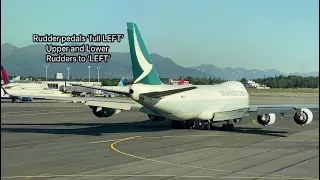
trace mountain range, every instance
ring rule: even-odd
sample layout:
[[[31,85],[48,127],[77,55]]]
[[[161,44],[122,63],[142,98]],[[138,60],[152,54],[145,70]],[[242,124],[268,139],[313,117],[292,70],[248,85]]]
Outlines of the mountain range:
[[[253,69],[246,69],[242,67],[236,68],[220,68],[210,64],[204,64],[194,67],[184,67],[177,64],[169,58],[164,57],[158,54],[152,53],[150,55],[157,70],[161,78],[174,78],[191,76],[194,77],[206,77],[219,78],[229,80],[240,80],[241,78],[252,79],[260,78],[278,75],[289,75],[274,69],[261,70]],[[45,76],[45,70],[44,65],[46,64],[45,59],[46,52],[45,49],[45,45],[40,44],[25,46],[27,47],[18,48],[10,43],[6,43],[1,46],[1,63],[6,69],[9,75],[15,76],[19,75],[24,76]],[[66,77],[67,70],[66,67],[71,67],[70,73],[73,77],[88,78],[88,66],[91,65],[91,77],[93,78],[97,77],[97,71],[96,67],[100,66],[100,78],[109,77],[113,78],[128,77],[132,77],[130,54],[129,52],[120,53],[116,52],[111,52],[112,58],[106,63],[50,63],[48,70],[48,77],[53,77],[57,72],[64,73]],[[298,73],[292,73],[292,74],[304,76],[319,76],[319,70],[314,72],[306,73],[302,74]]]

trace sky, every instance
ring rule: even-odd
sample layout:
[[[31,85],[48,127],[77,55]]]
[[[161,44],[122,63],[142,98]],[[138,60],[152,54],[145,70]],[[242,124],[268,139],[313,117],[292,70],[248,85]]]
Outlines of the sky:
[[[110,44],[110,52],[129,52],[126,34],[126,22],[133,22],[137,24],[150,54],[156,53],[169,58],[178,64],[187,67],[203,64],[212,64],[222,68],[227,67],[243,67],[249,69],[276,69],[286,73],[295,72],[307,72],[319,70],[319,29],[318,0],[188,0],[163,0],[159,1],[141,0],[54,0],[50,1],[38,0],[1,0],[1,44],[7,42],[20,48],[32,44],[32,34],[42,34],[51,33],[59,35],[99,33],[120,33],[125,35],[121,43]]]

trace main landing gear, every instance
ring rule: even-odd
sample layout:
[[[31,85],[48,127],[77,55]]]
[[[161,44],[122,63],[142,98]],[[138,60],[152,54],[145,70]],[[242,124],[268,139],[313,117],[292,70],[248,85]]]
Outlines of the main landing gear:
[[[228,124],[223,124],[222,126],[222,130],[226,130],[229,131],[233,130],[234,126],[233,124],[230,124],[226,123]]]
[[[214,129],[213,125],[213,121],[211,120],[206,121],[194,120],[181,121],[171,120],[171,128],[174,129],[197,129],[206,130],[210,130]],[[229,120],[224,122],[221,129],[224,130],[229,131],[233,130],[234,126],[234,123],[236,123],[240,122],[240,119],[235,119],[237,120]]]

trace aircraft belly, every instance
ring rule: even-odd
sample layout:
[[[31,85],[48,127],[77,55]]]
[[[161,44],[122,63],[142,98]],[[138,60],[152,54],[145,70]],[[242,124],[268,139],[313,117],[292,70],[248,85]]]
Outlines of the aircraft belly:
[[[186,120],[191,119],[196,117],[197,115],[194,111],[190,111],[185,105],[186,101],[176,101],[166,100],[152,99],[144,98],[143,101],[140,101],[141,104],[158,114],[166,118],[173,120]]]
[[[230,111],[224,111],[216,112],[213,120],[216,121],[229,120],[233,119],[242,118],[247,113],[249,108],[245,108],[241,109],[238,109]]]

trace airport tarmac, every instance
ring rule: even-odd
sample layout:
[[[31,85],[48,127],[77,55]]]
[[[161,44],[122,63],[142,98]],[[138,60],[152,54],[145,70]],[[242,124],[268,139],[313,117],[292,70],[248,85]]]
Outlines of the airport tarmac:
[[[252,179],[319,179],[319,109],[314,109],[314,119],[311,124],[301,127],[294,122],[292,117],[278,118],[274,126],[270,127],[264,127],[255,123],[255,114],[245,118],[242,124],[236,126],[233,132],[220,131],[219,128],[210,131],[206,130],[171,130],[167,122],[150,122],[145,114],[130,112],[123,112],[110,118],[98,118],[94,116],[89,108],[81,104],[63,103],[1,103],[1,179],[48,179],[52,180],[69,179],[123,179],[127,180],[154,179]]]

